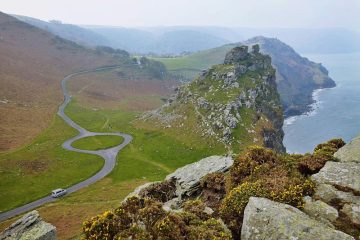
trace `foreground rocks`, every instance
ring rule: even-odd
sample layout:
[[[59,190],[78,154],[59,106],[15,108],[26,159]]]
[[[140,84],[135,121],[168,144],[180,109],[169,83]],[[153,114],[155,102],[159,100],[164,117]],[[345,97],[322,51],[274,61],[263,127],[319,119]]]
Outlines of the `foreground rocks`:
[[[179,209],[184,200],[191,198],[197,197],[199,194],[200,180],[206,175],[210,173],[216,173],[220,172],[223,173],[229,170],[233,164],[233,160],[231,157],[223,156],[211,156],[206,158],[202,159],[197,162],[190,164],[178,169],[173,173],[168,175],[163,182],[157,182],[147,183],[138,187],[126,197],[124,201],[130,197],[151,197],[163,203],[163,208],[167,211],[173,211]]]
[[[31,212],[26,214],[21,218],[12,224],[0,234],[0,240],[40,240],[56,240],[56,228],[52,225],[43,221],[36,210]]]
[[[284,240],[286,239],[309,240],[330,239],[355,240],[353,237],[342,232],[336,230],[311,218],[300,210],[289,205],[276,202],[263,198],[251,197],[245,209],[241,235],[241,240],[270,239]]]
[[[226,172],[233,165],[233,161],[231,157],[215,156],[210,156],[212,157],[205,158],[197,162],[190,164],[178,169],[173,173],[167,176],[165,180],[172,180],[176,182],[176,195],[180,198],[184,196],[190,196],[199,188],[201,178],[210,173],[219,172]]]

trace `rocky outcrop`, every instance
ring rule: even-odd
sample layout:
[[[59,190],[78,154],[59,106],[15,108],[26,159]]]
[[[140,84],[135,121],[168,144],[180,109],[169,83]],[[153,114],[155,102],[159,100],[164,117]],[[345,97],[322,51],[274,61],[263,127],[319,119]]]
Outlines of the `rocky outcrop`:
[[[311,218],[300,210],[289,205],[276,202],[263,198],[251,197],[245,209],[241,235],[241,240],[253,240],[257,239],[278,240],[292,239],[303,240],[332,240],[336,239],[349,240],[355,240],[353,237],[342,232],[334,229]]]
[[[222,156],[212,156],[202,159],[197,162],[190,164],[178,169],[173,173],[168,175],[164,181],[160,182],[153,182],[144,184],[138,187],[125,198],[124,202],[131,197],[138,197],[142,198],[149,197],[157,200],[163,203],[163,208],[167,211],[173,211],[179,209],[184,200],[196,197],[200,194],[199,188],[201,179],[206,175],[212,173],[223,173],[229,170],[229,168],[233,165],[233,161],[232,157]],[[206,209],[211,212],[211,209]]]
[[[231,64],[245,60],[248,56],[248,46],[240,46],[234,48],[226,54],[224,62],[224,64]]]
[[[163,128],[179,128],[177,132],[185,132],[189,135],[194,134],[210,141],[214,141],[225,146],[229,151],[242,149],[250,144],[262,145],[274,149],[279,152],[285,151],[282,141],[284,135],[282,130],[283,120],[283,114],[279,97],[276,88],[275,70],[271,65],[271,57],[259,53],[259,46],[255,45],[250,52],[247,46],[236,47],[227,53],[223,64],[216,65],[207,70],[203,71],[201,75],[193,81],[177,89],[176,94],[161,108],[144,116],[141,121],[149,122],[151,126],[158,125]]]
[[[176,189],[176,195],[180,198],[184,196],[190,197],[195,192],[196,192],[200,184],[201,178],[208,174],[216,172],[226,172],[232,166],[233,162],[232,157],[216,156],[210,156],[212,157],[205,158],[197,162],[190,164],[178,169],[173,173],[167,176],[165,180],[175,181]]]
[[[31,212],[26,214],[21,218],[12,224],[0,234],[0,239],[3,240],[56,240],[56,228],[52,225],[43,221],[36,210]]]

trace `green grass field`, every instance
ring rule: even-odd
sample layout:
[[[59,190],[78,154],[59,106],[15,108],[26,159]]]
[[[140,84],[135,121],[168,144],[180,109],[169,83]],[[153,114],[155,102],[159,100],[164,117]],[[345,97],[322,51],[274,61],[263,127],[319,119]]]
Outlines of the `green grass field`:
[[[202,51],[185,56],[180,57],[168,58],[152,58],[165,64],[170,73],[177,75],[183,76],[189,80],[191,80],[196,76],[204,69],[206,69],[213,65],[222,63],[227,52],[235,46],[230,44],[226,45],[220,47]]]
[[[0,211],[6,211],[49,194],[53,188],[65,188],[89,177],[99,170],[103,165],[103,159],[97,156],[72,152],[64,150],[61,145],[65,140],[76,135],[77,131],[68,126],[60,117],[56,116],[51,126],[30,144],[14,151],[0,155]]]
[[[100,136],[95,136],[87,137],[80,139],[72,143],[72,146],[79,149],[88,150],[98,150],[110,148],[118,145],[122,143],[124,139],[120,136],[109,136],[103,135],[105,136],[98,135]]]

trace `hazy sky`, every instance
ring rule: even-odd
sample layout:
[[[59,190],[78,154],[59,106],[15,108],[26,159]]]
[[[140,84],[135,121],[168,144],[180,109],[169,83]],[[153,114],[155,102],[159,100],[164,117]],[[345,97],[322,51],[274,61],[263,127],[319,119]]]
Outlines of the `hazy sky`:
[[[182,25],[202,25],[238,27],[302,27],[306,28],[341,27],[360,31],[360,0],[243,0],[0,0],[0,12],[24,15],[46,20],[57,19],[66,23],[100,25],[127,26],[159,26]]]

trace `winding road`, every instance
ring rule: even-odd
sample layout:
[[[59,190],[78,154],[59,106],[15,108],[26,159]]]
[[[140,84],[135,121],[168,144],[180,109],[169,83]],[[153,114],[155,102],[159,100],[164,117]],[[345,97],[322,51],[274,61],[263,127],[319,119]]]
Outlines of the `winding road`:
[[[83,128],[67,116],[64,111],[66,107],[71,101],[71,96],[70,96],[66,86],[67,81],[73,77],[79,75],[98,71],[114,69],[119,66],[111,66],[109,67],[105,67],[89,70],[78,72],[68,75],[61,81],[61,87],[63,92],[64,98],[64,102],[60,106],[58,111],[58,115],[63,118],[66,123],[75,129],[79,131],[78,135],[64,142],[62,145],[63,148],[72,151],[96,155],[102,157],[105,161],[104,165],[101,170],[91,177],[66,189],[68,194],[74,192],[91,184],[101,179],[111,172],[115,166],[116,162],[116,157],[119,151],[132,141],[132,136],[127,134],[118,132],[114,133],[105,133],[91,132]],[[84,150],[75,148],[71,146],[73,142],[82,138],[92,136],[97,136],[100,135],[113,135],[120,136],[124,139],[122,143],[114,147],[106,149],[98,150]],[[33,209],[38,207],[46,203],[51,202],[57,200],[49,195],[47,196],[19,207],[6,212],[0,213],[0,222]]]

